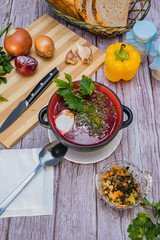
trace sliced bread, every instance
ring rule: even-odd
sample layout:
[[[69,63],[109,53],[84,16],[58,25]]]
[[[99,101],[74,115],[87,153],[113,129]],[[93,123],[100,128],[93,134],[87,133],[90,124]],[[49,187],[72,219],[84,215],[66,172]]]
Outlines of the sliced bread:
[[[93,0],[92,3],[92,8],[93,14],[98,23],[104,26],[110,27],[123,26],[127,25],[128,15],[129,9],[131,2],[131,0]]]
[[[82,7],[84,8],[85,18],[84,20],[88,23],[90,24],[97,25],[99,24],[95,18],[92,11],[92,0],[83,0],[83,5]]]
[[[84,21],[86,17],[86,13],[84,11],[83,0],[74,0],[74,3],[78,13],[80,14],[83,19]]]

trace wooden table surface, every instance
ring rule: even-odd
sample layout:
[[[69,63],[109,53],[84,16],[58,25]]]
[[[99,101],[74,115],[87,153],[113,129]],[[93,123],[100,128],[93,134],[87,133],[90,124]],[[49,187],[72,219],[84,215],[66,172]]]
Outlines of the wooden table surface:
[[[159,152],[160,146],[160,83],[152,78],[149,68],[150,58],[142,64],[141,64],[136,75],[131,81],[127,82],[122,81],[115,84],[108,81],[104,73],[104,67],[98,70],[92,77],[93,80],[101,82],[112,89],[118,96],[123,104],[127,106],[132,110],[134,118],[132,124],[123,130],[121,142],[115,152],[109,157],[98,163],[94,164],[84,165],[70,162],[65,159],[55,168],[54,191],[54,210],[53,215],[47,216],[43,216],[4,218],[0,219],[0,240],[70,240],[123,240],[128,239],[127,229],[128,225],[138,212],[142,210],[141,206],[129,211],[119,211],[112,209],[101,200],[95,188],[95,174],[98,172],[108,163],[115,160],[126,160],[135,163],[142,169],[150,172],[153,178],[153,187],[148,196],[149,201],[160,201],[160,195],[159,189],[160,179],[160,156]],[[125,41],[126,34],[116,38],[108,39],[98,37],[67,23],[55,15],[44,0],[25,1],[13,0],[1,0],[0,13],[1,18],[0,31],[10,22],[12,22],[12,27],[21,27],[25,28],[41,16],[47,14],[54,18],[105,52],[108,46],[112,43],[121,41]],[[36,148],[41,148],[49,142],[47,130],[39,124],[15,145],[11,149]],[[160,34],[160,22],[159,18],[160,10],[160,1],[152,0],[152,5],[149,13],[146,19],[153,21]],[[4,34],[0,39],[0,44],[3,44]],[[1,144],[0,145],[1,150],[6,148]]]

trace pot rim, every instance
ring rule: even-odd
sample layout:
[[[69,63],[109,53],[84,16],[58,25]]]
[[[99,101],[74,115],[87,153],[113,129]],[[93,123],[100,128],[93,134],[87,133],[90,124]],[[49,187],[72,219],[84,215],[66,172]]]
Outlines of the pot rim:
[[[102,142],[96,144],[88,145],[83,145],[77,144],[70,142],[63,138],[56,132],[52,126],[52,125],[49,118],[49,107],[53,98],[57,93],[57,90],[52,96],[48,104],[47,113],[47,117],[49,121],[49,125],[51,129],[58,139],[68,146],[72,147],[83,148],[87,149],[88,148],[95,148],[101,146],[102,146],[109,143],[109,142],[113,140],[113,139],[118,133],[121,128],[123,120],[124,113],[123,111],[123,107],[121,102],[119,98],[113,90],[112,90],[108,87],[101,83],[93,81],[93,83],[100,85],[106,88],[115,96],[118,101],[120,105],[121,113],[121,120],[119,125],[116,131],[112,136],[107,139],[102,141]],[[76,81],[73,81],[73,83],[78,82],[80,82],[80,80]]]

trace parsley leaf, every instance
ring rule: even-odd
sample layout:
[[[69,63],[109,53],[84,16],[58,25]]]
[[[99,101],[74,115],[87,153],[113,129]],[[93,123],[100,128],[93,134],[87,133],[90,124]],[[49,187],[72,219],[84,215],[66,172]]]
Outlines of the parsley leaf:
[[[13,67],[10,62],[6,59],[3,61],[4,67],[3,68],[5,71],[5,73],[10,73],[12,71]]]
[[[70,74],[65,73],[65,76],[68,81],[68,83],[65,81],[58,79],[54,79],[53,82],[55,82],[57,87],[59,88],[56,93],[63,97],[65,102],[68,106],[69,108],[74,110],[81,111],[83,110],[83,101],[84,103],[83,95],[89,95],[91,96],[93,91],[95,88],[95,86],[91,78],[89,78],[83,75],[79,85],[80,89],[81,90],[75,90],[73,87],[72,78]]]
[[[1,76],[7,74],[11,72],[13,68],[12,64],[10,62],[11,58],[10,56],[6,56],[6,54],[3,50],[3,47],[0,47],[0,84],[3,83],[7,83],[7,81],[6,77],[3,77]]]
[[[74,110],[81,111],[83,110],[83,99],[79,96],[75,94],[72,92],[72,94],[66,95],[64,95],[64,99],[67,104],[69,108]]]
[[[66,73],[63,74],[65,74],[65,78],[67,79],[69,83],[68,83],[63,80],[59,79],[55,79],[53,80],[56,84],[57,87],[61,89],[64,88],[71,88],[72,90],[73,86],[72,79],[71,75],[70,75]]]
[[[1,77],[0,75],[0,85],[2,83],[6,84],[7,82],[7,81],[6,77]]]
[[[82,111],[83,107],[83,99],[79,96],[73,93],[72,89],[68,88],[69,89],[58,89],[57,91],[57,95],[58,93],[61,97],[62,95],[64,99],[69,108],[75,110]]]
[[[133,223],[129,224],[127,231],[130,234],[128,235],[131,239],[138,240],[145,240],[143,239],[150,240],[160,240],[160,238],[158,238],[160,234],[160,225],[157,221],[156,225],[152,223],[147,213],[141,212],[139,213],[138,213],[136,218],[132,220],[132,222]],[[153,208],[155,217],[157,217],[157,220],[159,219],[160,215],[160,201],[156,203],[150,203],[147,199],[143,198],[144,202],[149,206],[152,206]]]
[[[70,75],[66,73],[64,73],[65,75],[66,80],[67,79],[71,88],[73,88],[72,78],[71,75]]]
[[[93,91],[96,88],[91,78],[86,77],[88,76],[83,75],[82,78],[82,79],[79,86],[80,86],[81,91],[80,91],[82,95],[89,95],[91,96]]]
[[[58,79],[54,79],[53,81],[55,82],[57,87],[60,89],[69,88],[70,86],[68,85],[70,84],[62,80]]]
[[[0,102],[7,102],[8,100],[1,95],[0,96]]]

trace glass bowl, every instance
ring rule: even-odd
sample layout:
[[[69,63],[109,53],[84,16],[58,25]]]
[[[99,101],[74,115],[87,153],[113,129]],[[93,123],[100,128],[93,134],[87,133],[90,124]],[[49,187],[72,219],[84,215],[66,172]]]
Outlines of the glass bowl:
[[[131,209],[137,206],[141,203],[140,198],[137,202],[136,200],[136,204],[130,206],[126,206],[126,207],[116,205],[111,202],[104,196],[103,192],[102,181],[103,177],[107,171],[112,170],[110,169],[116,165],[119,167],[123,167],[128,168],[128,171],[132,174],[136,181],[136,182],[140,184],[140,189],[141,197],[143,198],[148,194],[152,187],[152,178],[150,174],[146,171],[143,171],[139,169],[139,167],[134,164],[130,162],[124,161],[115,161],[108,164],[103,168],[101,172],[96,174],[96,187],[102,199],[108,204],[112,207],[120,210],[124,210]]]

